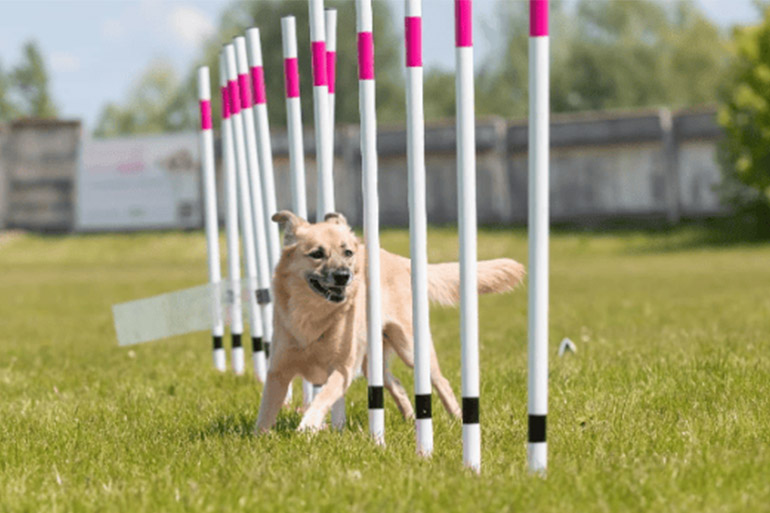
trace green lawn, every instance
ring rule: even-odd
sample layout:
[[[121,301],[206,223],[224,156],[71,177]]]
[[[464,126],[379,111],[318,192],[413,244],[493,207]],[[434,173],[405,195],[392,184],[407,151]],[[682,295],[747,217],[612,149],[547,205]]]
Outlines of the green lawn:
[[[357,380],[348,396],[348,430],[308,436],[294,433],[299,414],[285,410],[274,435],[256,438],[252,434],[261,392],[253,377],[213,371],[207,332],[129,348],[116,347],[110,305],[205,282],[205,247],[202,233],[71,236],[0,235],[0,511],[237,511],[648,511],[770,511],[770,244],[706,243],[699,227],[670,232],[556,233],[552,240],[549,447],[548,478],[531,477],[526,470],[526,286],[509,295],[481,298],[481,327],[483,475],[474,476],[461,467],[460,423],[450,421],[435,399],[435,457],[425,462],[414,455],[413,427],[401,420],[391,399],[386,398],[387,448],[377,448],[368,440],[365,381]],[[457,310],[435,308],[432,312],[433,331],[443,369],[459,396],[460,370]],[[479,256],[527,259],[525,231],[490,230],[479,233]],[[431,261],[455,258],[456,232],[433,228],[430,241]],[[383,246],[402,254],[408,250],[408,233],[394,230],[382,233]],[[564,336],[577,343],[578,353],[558,359],[555,348]],[[394,371],[411,391],[411,373],[399,362]]]

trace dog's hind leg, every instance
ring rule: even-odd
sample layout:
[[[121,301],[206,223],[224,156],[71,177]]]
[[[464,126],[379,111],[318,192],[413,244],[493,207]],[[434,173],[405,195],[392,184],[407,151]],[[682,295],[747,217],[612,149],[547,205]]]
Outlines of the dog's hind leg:
[[[461,418],[462,412],[449,382],[441,372],[434,346],[431,339],[430,359],[431,375],[431,381],[439,396],[447,412],[455,418]]]
[[[390,350],[386,348],[386,353],[383,359],[383,376],[384,386],[392,396],[396,404],[404,419],[408,420],[414,418],[414,411],[408,394],[399,380],[391,372],[389,366],[389,354]],[[364,372],[364,376],[368,379],[366,361],[365,359],[362,368]]]

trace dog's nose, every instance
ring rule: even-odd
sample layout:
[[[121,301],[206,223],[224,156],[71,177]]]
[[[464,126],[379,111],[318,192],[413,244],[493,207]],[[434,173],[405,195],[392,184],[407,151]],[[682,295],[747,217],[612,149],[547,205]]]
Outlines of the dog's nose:
[[[349,269],[345,268],[341,268],[334,271],[332,274],[335,284],[339,286],[344,286],[348,284],[351,278],[351,273]]]

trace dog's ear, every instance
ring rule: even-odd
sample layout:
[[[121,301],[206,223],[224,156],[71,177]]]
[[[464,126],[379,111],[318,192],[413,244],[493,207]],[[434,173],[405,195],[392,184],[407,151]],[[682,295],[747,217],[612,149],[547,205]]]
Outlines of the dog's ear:
[[[335,212],[325,214],[324,221],[326,222],[348,226],[347,220],[343,214]]]
[[[286,247],[296,243],[296,234],[297,228],[307,223],[307,221],[288,210],[284,210],[273,214],[272,219],[273,221],[279,224],[284,233],[283,245]]]

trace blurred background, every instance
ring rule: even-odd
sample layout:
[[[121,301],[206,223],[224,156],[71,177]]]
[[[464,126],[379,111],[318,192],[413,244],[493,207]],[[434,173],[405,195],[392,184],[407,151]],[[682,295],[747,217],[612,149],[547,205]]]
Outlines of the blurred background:
[[[289,207],[288,155],[285,133],[280,17],[292,14],[297,17],[310,210],[314,212],[315,180],[307,7],[305,0],[211,1],[51,1],[3,1],[0,22],[0,228],[66,232],[201,228],[203,221],[197,138],[198,114],[195,69],[204,63],[212,69],[212,83],[218,84],[217,56],[222,44],[252,25],[261,28],[279,207]],[[757,0],[565,0],[552,2],[552,215],[554,222],[587,227],[632,223],[668,226],[694,220],[731,219],[753,236],[770,230],[770,2]],[[527,1],[475,0],[475,18],[479,223],[490,225],[526,223],[527,206]],[[444,225],[456,221],[453,11],[447,0],[424,0],[426,152],[429,222]],[[382,0],[375,4],[375,26],[382,224],[407,226],[405,107],[403,67],[403,2]],[[358,101],[355,50],[355,13],[351,2],[327,0],[326,6],[339,8],[335,191],[338,207],[354,224],[361,224],[360,157],[358,150]],[[219,112],[218,95],[214,95],[214,111]]]

